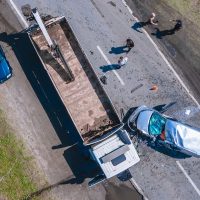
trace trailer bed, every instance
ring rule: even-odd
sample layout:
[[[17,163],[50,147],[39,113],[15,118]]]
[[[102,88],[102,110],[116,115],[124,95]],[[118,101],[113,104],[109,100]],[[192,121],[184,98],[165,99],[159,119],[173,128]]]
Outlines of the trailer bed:
[[[31,37],[40,56],[44,62],[44,66],[53,82],[64,104],[81,136],[85,144],[88,143],[92,140],[100,136],[115,126],[120,122],[118,117],[107,95],[103,89],[99,81],[90,64],[82,51],[65,18],[63,18],[55,22],[49,24],[47,27],[48,32],[51,38],[57,42],[66,61],[75,79],[70,82],[67,78],[66,70],[60,59],[52,55],[50,48],[49,48],[45,39],[40,30],[31,33]]]

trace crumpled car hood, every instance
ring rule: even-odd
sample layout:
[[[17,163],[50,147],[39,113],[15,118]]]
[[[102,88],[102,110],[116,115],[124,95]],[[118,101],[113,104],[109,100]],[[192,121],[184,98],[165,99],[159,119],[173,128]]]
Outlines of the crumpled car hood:
[[[195,128],[191,127],[188,125],[182,124],[179,122],[178,122],[171,120],[168,119],[166,123],[165,128],[166,140],[170,142],[175,144],[179,147],[187,150],[192,152],[193,153],[200,155],[200,129]]]

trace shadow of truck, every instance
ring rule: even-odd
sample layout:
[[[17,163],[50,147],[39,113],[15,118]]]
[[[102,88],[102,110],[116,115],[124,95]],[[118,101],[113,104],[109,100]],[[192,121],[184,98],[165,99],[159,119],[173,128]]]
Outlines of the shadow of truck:
[[[51,148],[54,149],[70,146],[72,146],[66,150],[63,155],[70,167],[73,172],[75,177],[62,184],[73,183],[82,183],[86,177],[92,177],[99,169],[97,165],[86,156],[88,153],[88,149],[83,146],[82,141],[70,117],[70,116],[62,102],[47,73],[43,67],[40,59],[36,53],[35,50],[30,42],[27,33],[21,33],[10,35],[5,34],[7,33],[0,33],[0,41],[5,42],[11,46],[21,66],[33,89],[50,120],[60,140],[61,144],[56,144]]]

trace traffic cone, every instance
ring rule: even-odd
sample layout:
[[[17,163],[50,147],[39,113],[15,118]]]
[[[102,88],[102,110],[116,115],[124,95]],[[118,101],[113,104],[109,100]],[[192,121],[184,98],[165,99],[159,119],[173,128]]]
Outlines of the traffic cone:
[[[156,85],[154,85],[149,89],[156,92],[158,90],[158,86]]]

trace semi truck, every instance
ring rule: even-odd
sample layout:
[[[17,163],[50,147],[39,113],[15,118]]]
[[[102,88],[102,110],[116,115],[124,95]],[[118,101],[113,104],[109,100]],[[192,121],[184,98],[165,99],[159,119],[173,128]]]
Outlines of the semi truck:
[[[32,13],[36,21],[39,26],[31,29],[28,33],[30,39],[46,71],[71,118],[82,140],[84,145],[89,147],[89,151],[92,159],[95,160],[101,169],[102,173],[90,181],[89,185],[93,185],[99,182],[112,177],[126,170],[140,161],[136,150],[117,112],[94,70],[81,47],[79,42],[65,17],[55,17],[45,21],[41,19],[37,10],[33,8]]]

